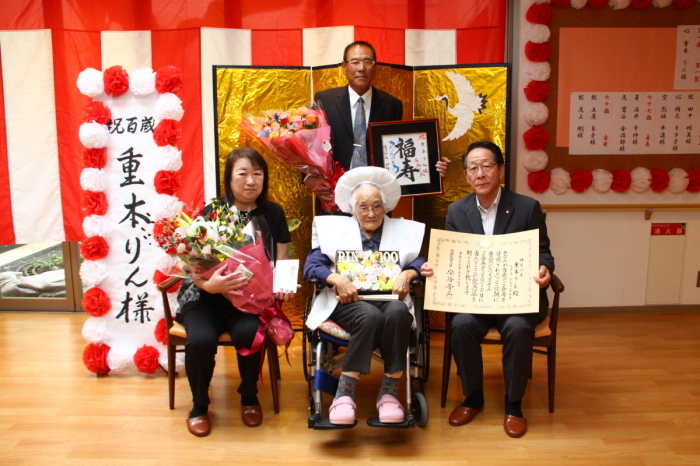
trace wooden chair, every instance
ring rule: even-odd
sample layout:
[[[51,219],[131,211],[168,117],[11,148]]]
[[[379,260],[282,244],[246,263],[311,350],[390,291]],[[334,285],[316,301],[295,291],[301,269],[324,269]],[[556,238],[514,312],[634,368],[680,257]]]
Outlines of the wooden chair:
[[[550,285],[554,292],[552,303],[549,316],[537,325],[535,329],[535,338],[533,346],[533,352],[547,355],[549,410],[550,414],[554,412],[555,379],[556,349],[557,331],[559,304],[559,296],[564,290],[564,286],[561,281],[556,275],[552,274]],[[450,342],[450,330],[453,313],[446,313],[442,383],[441,402],[441,407],[445,407],[451,367],[452,353]],[[491,328],[481,342],[483,344],[502,344],[501,336],[496,328]]]
[[[168,364],[166,371],[168,376],[169,394],[169,405],[171,410],[174,409],[175,381],[177,374],[174,369],[175,365],[176,353],[185,351],[183,347],[186,342],[187,334],[184,326],[174,321],[169,304],[167,292],[170,288],[181,281],[182,277],[171,277],[160,284],[158,288],[162,295],[168,340],[167,344]],[[266,338],[266,343],[267,359],[269,371],[270,384],[272,391],[273,404],[275,413],[279,414],[280,410],[279,405],[279,382],[281,376],[277,348],[276,344],[270,338]],[[219,338],[218,342],[219,346],[233,346],[229,333],[223,333]]]

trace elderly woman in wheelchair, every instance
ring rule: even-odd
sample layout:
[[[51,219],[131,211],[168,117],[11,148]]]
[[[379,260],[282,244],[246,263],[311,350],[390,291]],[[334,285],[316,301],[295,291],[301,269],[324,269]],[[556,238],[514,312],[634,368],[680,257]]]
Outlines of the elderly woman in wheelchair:
[[[342,210],[352,216],[322,216],[314,218],[312,248],[307,258],[303,277],[308,280],[316,279],[325,285],[315,300],[306,322],[307,327],[313,330],[330,319],[351,334],[335,398],[329,410],[329,422],[334,425],[351,425],[355,423],[355,390],[360,374],[369,374],[373,349],[379,348],[384,362],[384,374],[376,403],[380,423],[401,423],[404,419],[404,410],[397,398],[400,379],[406,368],[406,357],[413,318],[405,301],[411,281],[420,276],[429,276],[434,273],[419,254],[425,227],[422,223],[385,216],[397,205],[401,192],[398,180],[384,169],[375,167],[361,167],[349,171],[340,178],[336,187],[336,202]],[[360,297],[365,288],[363,280],[373,280],[378,277],[365,277],[336,271],[337,251],[398,251],[400,272],[393,283],[390,294],[397,295],[399,299],[385,300],[372,300],[372,295]],[[379,277],[388,284],[386,275]]]

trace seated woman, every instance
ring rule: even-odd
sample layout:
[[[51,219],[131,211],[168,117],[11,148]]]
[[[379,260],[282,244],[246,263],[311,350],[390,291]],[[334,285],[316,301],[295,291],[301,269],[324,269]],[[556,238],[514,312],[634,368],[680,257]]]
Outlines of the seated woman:
[[[245,348],[250,349],[259,325],[258,316],[242,312],[233,306],[226,295],[231,294],[242,295],[238,290],[246,285],[248,278],[239,274],[222,275],[221,268],[208,279],[195,275],[192,280],[186,278],[177,297],[180,306],[176,320],[185,326],[187,333],[187,342],[185,346],[185,368],[192,393],[194,406],[188,416],[187,423],[188,431],[197,436],[209,435],[211,427],[208,411],[209,399],[208,392],[214,369],[219,337],[223,332],[228,332],[237,351]],[[252,148],[237,148],[227,156],[224,175],[225,195],[204,208],[203,213],[208,214],[214,206],[222,203],[237,207],[240,217],[245,221],[257,216],[269,258],[274,259],[288,259],[288,244],[291,240],[284,212],[281,206],[267,199],[268,185],[268,166],[260,154]],[[250,427],[257,427],[262,421],[262,412],[257,396],[257,382],[260,372],[261,350],[245,356],[237,353],[238,365],[241,381],[238,391],[241,395],[241,414],[243,423]],[[286,293],[280,292],[275,295],[275,299],[288,300],[296,289]]]
[[[328,285],[315,300],[305,325],[314,330],[329,318],[351,334],[336,395],[329,411],[329,419],[332,424],[344,425],[353,424],[355,419],[355,388],[360,374],[369,374],[372,351],[379,347],[384,363],[384,376],[377,400],[380,423],[401,423],[404,419],[403,408],[397,397],[400,378],[405,370],[406,358],[413,318],[406,303],[410,282],[421,275],[430,276],[433,272],[419,255],[425,226],[417,222],[384,216],[395,207],[401,195],[399,183],[387,170],[376,167],[361,167],[349,171],[340,178],[336,187],[336,202],[343,212],[351,213],[353,217],[337,216],[323,216],[314,218],[312,248],[305,263],[304,279],[315,278]],[[373,251],[398,251],[401,271],[393,286],[392,293],[399,295],[399,300],[381,301],[359,300],[357,288],[346,276],[336,273],[334,261],[338,250]]]

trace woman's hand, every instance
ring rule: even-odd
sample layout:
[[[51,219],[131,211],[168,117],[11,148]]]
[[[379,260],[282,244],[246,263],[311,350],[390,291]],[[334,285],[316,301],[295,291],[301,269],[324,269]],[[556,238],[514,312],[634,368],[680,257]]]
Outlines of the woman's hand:
[[[195,284],[202,289],[212,294],[229,294],[235,296],[242,296],[242,293],[237,290],[245,286],[250,279],[241,273],[223,275],[224,267],[221,267],[215,271],[209,279],[205,279],[196,275],[194,278]]]
[[[274,294],[275,299],[280,300],[285,302],[291,300],[296,292],[302,286],[298,285],[297,286],[297,290],[281,290]]]
[[[345,277],[336,273],[331,273],[326,280],[327,283],[335,287],[336,294],[339,300],[343,304],[353,303],[359,301],[358,291],[352,283]]]
[[[434,270],[429,265],[426,261],[421,267],[421,276],[425,277],[429,277],[434,275]]]
[[[403,271],[396,280],[393,287],[392,292],[394,294],[398,294],[400,300],[403,300],[410,291],[410,284],[412,280],[418,277],[418,273],[413,269],[408,269]]]

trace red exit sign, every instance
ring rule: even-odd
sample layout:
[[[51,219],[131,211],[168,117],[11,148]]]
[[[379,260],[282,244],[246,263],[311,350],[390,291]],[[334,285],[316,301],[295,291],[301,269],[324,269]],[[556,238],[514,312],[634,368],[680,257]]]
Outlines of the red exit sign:
[[[685,236],[686,227],[684,223],[676,223],[656,224],[656,223],[651,225],[651,236]]]

